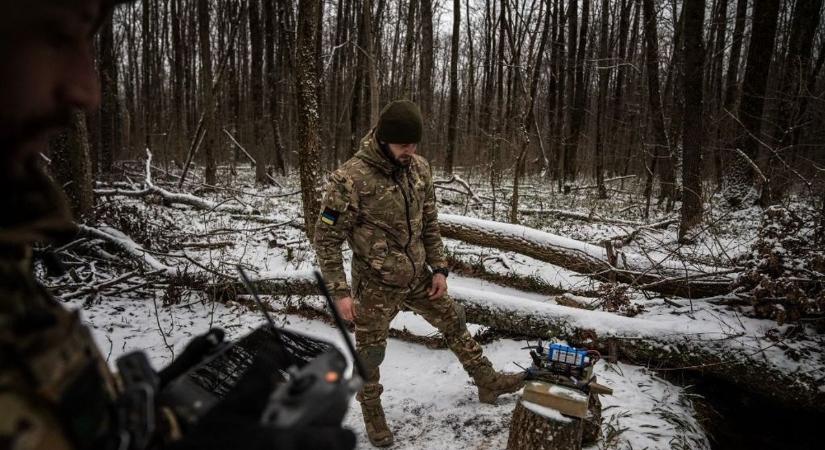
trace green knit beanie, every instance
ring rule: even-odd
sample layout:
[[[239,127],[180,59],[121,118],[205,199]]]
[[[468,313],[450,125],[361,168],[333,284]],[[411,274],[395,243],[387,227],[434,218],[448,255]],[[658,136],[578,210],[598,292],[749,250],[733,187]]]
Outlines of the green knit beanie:
[[[376,129],[376,138],[382,142],[398,144],[417,143],[421,141],[423,124],[422,117],[419,107],[414,103],[408,100],[397,100],[388,104],[381,112]]]

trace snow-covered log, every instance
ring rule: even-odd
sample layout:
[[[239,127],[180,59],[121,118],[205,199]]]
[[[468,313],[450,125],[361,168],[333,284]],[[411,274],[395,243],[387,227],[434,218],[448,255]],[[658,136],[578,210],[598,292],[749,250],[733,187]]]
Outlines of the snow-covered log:
[[[601,311],[590,311],[463,287],[450,287],[450,296],[464,307],[468,321],[513,334],[550,340],[561,340],[606,352],[610,343],[617,343],[623,358],[661,370],[692,370],[732,382],[746,390],[794,407],[823,412],[825,408],[825,389],[821,388],[825,369],[814,360],[792,361],[779,346],[758,335],[762,322],[741,318],[742,328],[732,328],[727,324],[715,320],[713,314],[688,320],[683,316],[668,315],[655,318],[631,318]],[[310,271],[263,273],[253,278],[260,293],[266,295],[318,295],[318,290]],[[214,296],[246,292],[237,282],[212,287]]]
[[[695,315],[691,321],[684,316],[667,315],[654,318],[632,318],[601,311],[590,311],[467,288],[455,287],[450,289],[451,296],[464,307],[469,322],[485,325],[494,329],[543,339],[564,340],[574,344],[607,352],[610,342],[617,343],[623,358],[661,370],[691,370],[732,382],[746,390],[796,408],[825,412],[825,389],[822,381],[825,377],[825,368],[814,358],[794,361],[774,342],[764,337],[762,321],[740,318],[739,327],[734,328],[709,311],[706,316]],[[801,353],[808,353],[809,349],[802,349]]]
[[[576,272],[593,276],[599,279],[608,280],[613,276],[618,280],[650,291],[693,298],[719,295],[727,292],[732,281],[731,272],[716,268],[687,263],[674,258],[672,254],[656,253],[639,254],[620,251],[612,257],[605,248],[523,226],[446,214],[439,214],[440,231],[444,237],[460,240],[472,244],[520,253]]]

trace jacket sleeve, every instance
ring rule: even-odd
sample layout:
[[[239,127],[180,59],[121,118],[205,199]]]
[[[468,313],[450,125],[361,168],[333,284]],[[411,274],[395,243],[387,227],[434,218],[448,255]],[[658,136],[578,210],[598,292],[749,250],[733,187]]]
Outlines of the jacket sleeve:
[[[438,223],[438,213],[432,176],[432,172],[429,164],[427,164],[426,177],[426,192],[423,207],[423,235],[422,237],[426,253],[426,263],[433,269],[448,267],[445,257],[443,244]]]
[[[324,195],[315,228],[313,244],[320,269],[326,281],[328,289],[335,299],[351,295],[344,271],[341,246],[352,228],[357,214],[357,202],[352,180],[340,171],[336,171],[331,176],[324,190]]]

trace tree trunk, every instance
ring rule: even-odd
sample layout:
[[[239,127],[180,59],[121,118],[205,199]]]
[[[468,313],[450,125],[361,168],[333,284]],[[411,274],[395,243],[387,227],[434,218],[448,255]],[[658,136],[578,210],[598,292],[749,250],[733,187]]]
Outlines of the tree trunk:
[[[668,158],[669,148],[668,140],[665,131],[662,103],[660,95],[659,70],[659,59],[656,10],[653,0],[642,0],[644,19],[645,47],[645,69],[647,74],[648,94],[648,99],[650,111],[650,118],[653,130],[653,140],[652,151],[649,152],[651,163],[648,169],[648,177],[646,182],[645,193],[648,204],[651,195],[652,182],[658,167],[662,168],[662,160]],[[648,217],[648,206],[645,210],[645,217]]]
[[[118,69],[116,57],[113,20],[109,18],[103,26],[100,36],[99,59],[99,66],[101,90],[101,103],[99,115],[100,123],[100,141],[98,167],[98,173],[107,176],[111,174],[113,165],[115,152],[119,149],[120,143],[121,120],[118,104]]]
[[[265,47],[266,84],[268,93],[269,119],[272,130],[274,147],[274,167],[282,176],[286,176],[286,168],[284,160],[284,150],[280,128],[280,112],[278,106],[278,101],[282,92],[278,85],[278,70],[276,62],[276,47],[275,42],[276,38],[277,18],[273,0],[263,0]],[[281,45],[278,51],[284,51]]]
[[[74,217],[81,219],[89,217],[94,206],[93,184],[85,113],[74,110],[71,114],[71,122],[67,129],[50,138],[49,144],[52,160],[50,168],[56,180],[62,187],[68,198]]]
[[[197,6],[198,20],[199,47],[201,59],[201,67],[199,79],[199,84],[201,99],[201,108],[203,120],[203,142],[201,146],[204,150],[205,161],[206,165],[205,172],[205,183],[211,185],[216,185],[216,168],[214,150],[214,135],[211,131],[214,126],[214,116],[212,84],[212,62],[210,40],[210,27],[209,0],[198,0]]]
[[[300,146],[299,161],[305,230],[309,241],[313,240],[315,223],[320,207],[320,201],[316,187],[318,178],[319,159],[321,143],[317,93],[320,76],[317,72],[317,60],[322,56],[317,53],[316,38],[321,31],[318,27],[318,16],[320,12],[320,0],[299,0],[298,33],[296,52],[296,84],[299,119],[298,128],[298,138]]]
[[[738,134],[734,146],[743,152],[750,162],[737,154],[727,172],[725,198],[732,207],[741,206],[753,188],[755,174],[751,163],[757,160],[760,145],[762,120],[768,76],[772,58],[780,3],[780,0],[755,0],[754,4],[752,29],[746,66],[742,88],[742,95],[737,116],[740,124],[737,130]]]
[[[717,139],[717,148],[720,148],[715,153],[716,181],[718,186],[722,186],[723,180],[723,174],[722,170],[727,161],[732,161],[722,152],[728,149],[732,136],[730,131],[734,126],[734,122],[730,116],[734,111],[734,107],[737,99],[739,79],[738,75],[743,38],[747,16],[748,0],[737,0],[736,18],[732,39],[728,68],[725,78],[723,109]]]
[[[565,120],[568,128],[563,145],[561,183],[565,188],[565,192],[567,192],[567,184],[574,177],[575,171],[573,156],[575,150],[572,147],[576,146],[578,141],[578,131],[574,129],[576,104],[575,99],[577,85],[576,76],[577,25],[578,4],[577,0],[570,0],[568,6],[568,39],[566,61],[566,81],[567,85],[566,90],[567,115]]]
[[[595,173],[598,192],[598,197],[602,199],[607,199],[607,192],[604,183],[604,138],[603,134],[604,130],[604,119],[606,112],[606,99],[610,75],[609,60],[610,56],[608,48],[609,32],[609,10],[610,4],[609,0],[602,0],[601,23],[599,55],[599,88],[597,102],[597,108],[595,154],[596,161],[595,168]]]
[[[269,159],[264,151],[263,138],[263,105],[264,101],[263,88],[264,46],[259,3],[263,0],[249,0],[248,7],[248,16],[250,48],[249,100],[251,104],[252,135],[250,152],[256,160],[255,173],[255,179],[257,183],[270,184],[266,168]]]
[[[685,106],[682,138],[683,158],[682,169],[683,187],[681,217],[678,238],[682,241],[688,240],[688,233],[702,221],[702,174],[703,170],[702,153],[702,142],[704,138],[703,115],[703,78],[705,53],[702,38],[702,29],[704,20],[705,0],[686,0],[684,7],[684,50],[685,73],[683,79]]]
[[[413,78],[412,70],[413,72],[414,51],[413,51],[416,33],[415,21],[417,10],[418,0],[409,0],[408,9],[405,25],[405,38],[403,58],[402,79],[401,84],[402,96],[408,99],[415,99],[412,82]]]
[[[431,129],[428,125],[433,119],[432,92],[433,94],[432,76],[434,65],[433,13],[432,4],[432,0],[420,0],[421,7],[420,12],[421,27],[420,32],[421,43],[419,74],[418,82],[419,104],[424,120],[424,140],[431,140],[432,138],[425,133]]]
[[[449,107],[448,130],[448,144],[444,170],[447,175],[452,175],[456,149],[458,114],[458,67],[460,32],[460,9],[461,5],[460,0],[453,0],[453,28],[451,46],[450,81]]]
[[[361,138],[371,124],[367,115],[368,111],[370,89],[369,88],[369,72],[371,65],[370,61],[372,57],[369,53],[372,31],[371,25],[372,21],[372,0],[362,0],[362,9],[359,23],[357,59],[353,92],[351,101],[350,122],[350,153],[354,156]]]

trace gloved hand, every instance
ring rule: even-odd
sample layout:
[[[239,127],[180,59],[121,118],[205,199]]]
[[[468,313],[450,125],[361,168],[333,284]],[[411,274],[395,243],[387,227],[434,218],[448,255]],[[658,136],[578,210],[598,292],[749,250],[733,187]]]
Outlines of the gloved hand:
[[[297,428],[281,429],[261,423],[261,416],[270,396],[279,380],[279,374],[273,359],[259,354],[253,364],[226,397],[202,418],[199,423],[180,440],[171,446],[170,450],[232,449],[245,450],[300,450],[308,449],[351,450],[355,448],[355,437],[352,431],[340,427],[320,426],[308,426]]]

